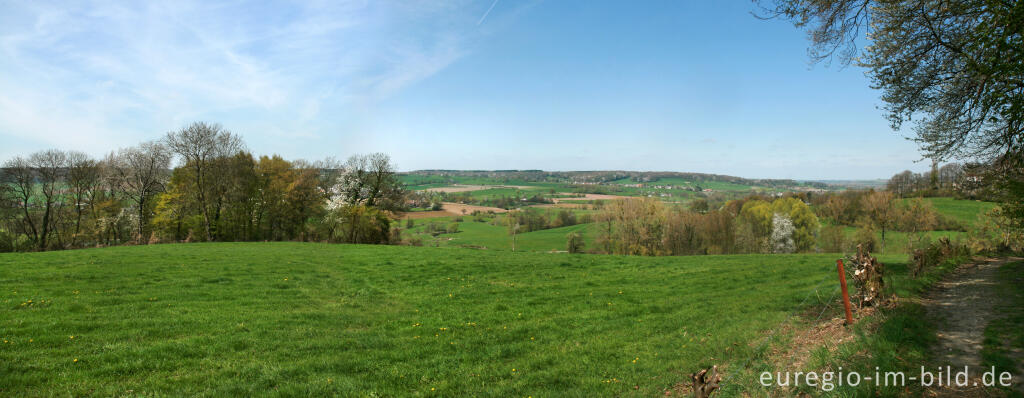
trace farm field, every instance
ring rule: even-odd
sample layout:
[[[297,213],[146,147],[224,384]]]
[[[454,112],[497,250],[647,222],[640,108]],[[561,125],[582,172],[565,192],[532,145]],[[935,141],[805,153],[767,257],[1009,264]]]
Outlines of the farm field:
[[[464,249],[293,243],[221,243],[213,244],[175,244],[0,255],[0,338],[0,389],[8,395],[324,395],[450,396],[455,395],[548,396],[571,390],[582,396],[652,396],[686,379],[686,374],[712,362],[727,366],[757,354],[749,344],[794,312],[809,294],[830,295],[835,289],[832,283],[835,255],[748,255],[657,258],[494,252]],[[716,316],[706,317],[711,302]]]

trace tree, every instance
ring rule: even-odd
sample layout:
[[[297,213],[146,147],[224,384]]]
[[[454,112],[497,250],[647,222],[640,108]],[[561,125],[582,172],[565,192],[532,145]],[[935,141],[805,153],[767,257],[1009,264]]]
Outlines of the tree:
[[[808,29],[812,44],[811,55],[815,61],[830,59],[837,53],[845,65],[856,59],[858,64],[867,68],[874,87],[882,90],[889,119],[896,128],[913,116],[922,116],[917,123],[917,139],[929,158],[942,159],[955,155],[988,156],[1020,151],[1024,140],[1024,53],[1024,25],[1020,21],[1021,5],[1013,1],[957,0],[947,1],[814,0],[773,0],[774,5],[765,8],[769,15],[790,19],[796,26]],[[871,44],[862,48],[856,42],[863,32],[867,33]]]
[[[863,207],[867,216],[871,223],[881,231],[881,249],[884,250],[885,246],[885,234],[887,229],[891,229],[895,223],[897,214],[892,193],[888,191],[876,191],[868,194],[862,197]]]
[[[334,239],[346,243],[384,244],[389,243],[391,218],[387,212],[374,207],[359,205],[349,205],[332,210],[330,214],[333,220],[339,224],[335,231]]]
[[[226,130],[218,124],[209,124],[202,122],[196,122],[178,131],[168,133],[166,137],[167,145],[173,153],[180,157],[183,167],[191,171],[193,195],[203,217],[204,227],[208,240],[215,240],[216,217],[219,216],[220,205],[224,204],[223,195],[225,182],[223,176],[224,169],[216,166],[245,148],[239,137]]]
[[[375,207],[391,211],[399,211],[405,207],[405,193],[388,156],[382,153],[376,153],[368,155],[353,155],[346,161],[333,189],[335,199],[350,205],[363,205]]]
[[[677,209],[673,211],[669,211],[665,218],[665,224],[663,238],[663,245],[668,254],[677,255],[705,254],[705,243],[703,239],[704,221],[708,217],[704,214],[691,211],[682,211]]]
[[[817,233],[820,225],[818,220],[811,208],[801,200],[794,197],[786,197],[777,199],[771,203],[771,211],[775,214],[781,214],[793,225],[794,231],[790,234],[794,242],[794,251],[804,252],[808,251],[814,247]],[[774,217],[772,226],[774,231],[775,224]]]
[[[774,213],[772,220],[772,225],[771,244],[773,253],[793,253],[796,248],[793,237],[795,230],[793,223],[786,215],[779,213]]]
[[[899,223],[902,230],[909,233],[908,238],[910,244],[907,245],[908,250],[918,244],[924,236],[924,232],[932,229],[938,222],[936,212],[929,203],[920,198],[915,198],[905,202],[898,210]]]
[[[123,194],[132,200],[137,212],[137,230],[136,239],[142,239],[149,219],[149,210],[147,206],[154,205],[152,199],[164,189],[171,160],[171,155],[166,146],[159,142],[149,141],[134,147],[120,149],[109,157],[108,161],[112,175],[112,185],[116,186]]]
[[[92,206],[94,198],[102,183],[100,164],[85,153],[74,151],[67,153],[68,167],[67,183],[75,213],[74,232],[72,236],[72,244],[76,243],[81,230],[82,221],[86,205]]]
[[[649,198],[643,199],[629,199],[612,201],[605,208],[604,212],[610,220],[611,232],[610,246],[614,254],[641,255],[659,255],[664,253],[662,242],[664,227],[664,205],[659,201]]]
[[[36,174],[29,160],[19,156],[4,162],[4,169],[6,170],[7,178],[11,182],[9,186],[12,198],[11,202],[17,203],[22,213],[22,225],[25,233],[33,243],[39,243],[39,232],[31,210],[32,204],[36,197]]]
[[[556,218],[552,226],[553,228],[577,225],[577,218],[575,213],[571,211],[562,209],[556,214]]]
[[[941,160],[956,158],[992,163],[1003,169],[995,175],[1003,182],[1004,202],[1012,207],[1024,201],[1024,189],[1014,190],[1013,185],[1024,185],[1024,101],[1024,5],[1016,1],[962,0],[930,1],[834,0],[773,0],[762,3],[768,16],[790,19],[796,26],[808,29],[811,42],[811,56],[816,61],[831,59],[837,52],[844,65],[857,59],[857,64],[866,68],[873,87],[881,90],[885,113],[894,128],[899,129],[904,123],[914,121],[915,139],[927,158]],[[865,31],[871,44],[862,48],[856,42]],[[1024,229],[1024,210],[1017,223]]]
[[[580,253],[583,251],[585,244],[583,238],[581,234],[577,232],[571,232],[566,236],[567,240],[567,251],[570,253]]]
[[[914,173],[908,170],[906,170],[891,177],[887,185],[888,190],[892,192],[899,197],[903,197],[908,195],[914,191],[914,183],[915,177]]]
[[[706,244],[706,254],[724,254],[736,252],[736,229],[733,214],[727,211],[716,211],[712,210],[702,217],[702,239]]]
[[[835,225],[822,227],[820,238],[821,238],[821,247],[823,251],[830,253],[839,253],[845,251],[845,233],[843,227]]]
[[[946,190],[953,190],[955,183],[963,176],[963,168],[961,164],[957,163],[950,163],[943,166],[939,169],[939,182],[942,188]]]
[[[35,173],[36,180],[40,187],[43,212],[39,237],[39,249],[44,251],[47,247],[47,239],[51,232],[54,217],[61,209],[62,202],[59,197],[62,192],[67,166],[67,155],[62,151],[52,149],[34,153],[30,156],[29,161]]]
[[[769,240],[772,229],[772,222],[773,212],[771,208],[771,204],[759,199],[750,200],[743,204],[738,217],[741,223],[740,234],[741,241],[743,246],[741,250],[750,253],[762,253],[770,250],[769,244]]]
[[[512,235],[512,251],[514,252],[516,249],[516,241],[517,235],[521,227],[519,220],[516,213],[521,212],[517,210],[514,210],[507,213],[504,219],[507,226],[509,230],[509,234]]]

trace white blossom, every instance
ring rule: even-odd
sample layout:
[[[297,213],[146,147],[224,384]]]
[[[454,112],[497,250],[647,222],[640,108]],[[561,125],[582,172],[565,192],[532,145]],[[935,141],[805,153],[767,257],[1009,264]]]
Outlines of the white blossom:
[[[772,231],[771,240],[772,248],[774,253],[793,253],[795,250],[795,243],[793,237],[795,230],[793,223],[787,216],[775,212],[772,222]]]

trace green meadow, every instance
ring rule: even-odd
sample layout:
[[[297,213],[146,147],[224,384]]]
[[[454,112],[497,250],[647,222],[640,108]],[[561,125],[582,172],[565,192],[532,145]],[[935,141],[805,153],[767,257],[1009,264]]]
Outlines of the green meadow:
[[[997,203],[972,200],[962,200],[949,197],[933,197],[931,198],[925,198],[939,213],[955,219],[967,225],[972,225],[977,221],[978,217],[996,207]]]
[[[753,343],[814,298],[834,294],[834,254],[665,257],[661,258],[498,252],[473,249],[295,243],[218,243],[214,244],[175,244],[0,255],[0,393],[16,396],[85,395],[253,395],[450,396],[455,395],[552,396],[570,391],[579,396],[651,396],[687,379],[687,374],[703,366],[736,364],[760,353]]]
[[[512,250],[513,242],[513,237],[509,232],[508,227],[503,224],[493,225],[489,222],[473,222],[470,217],[464,217],[465,221],[459,223],[459,232],[441,234],[436,237],[423,233],[424,227],[431,219],[418,220],[418,225],[406,233],[423,239],[423,245],[432,246],[460,247],[493,250]],[[566,250],[567,235],[572,232],[577,232],[583,235],[586,249],[593,245],[597,225],[590,223],[535,231],[516,234],[515,239],[516,251],[535,251],[539,252],[562,251]],[[450,218],[435,219],[443,226],[450,224]]]

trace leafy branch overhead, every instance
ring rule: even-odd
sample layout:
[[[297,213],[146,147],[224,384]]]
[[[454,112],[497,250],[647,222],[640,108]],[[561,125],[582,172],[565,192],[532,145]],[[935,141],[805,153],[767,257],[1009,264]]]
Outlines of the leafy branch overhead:
[[[813,62],[829,62],[836,58],[844,65],[855,64],[866,68],[874,88],[881,90],[887,116],[894,128],[915,120],[916,139],[927,157],[936,159],[959,158],[995,159],[1009,157],[1019,163],[1024,143],[1024,6],[1015,1],[958,0],[951,1],[803,0],[760,1],[762,17],[788,19],[798,27],[806,29],[811,45],[809,52]]]

